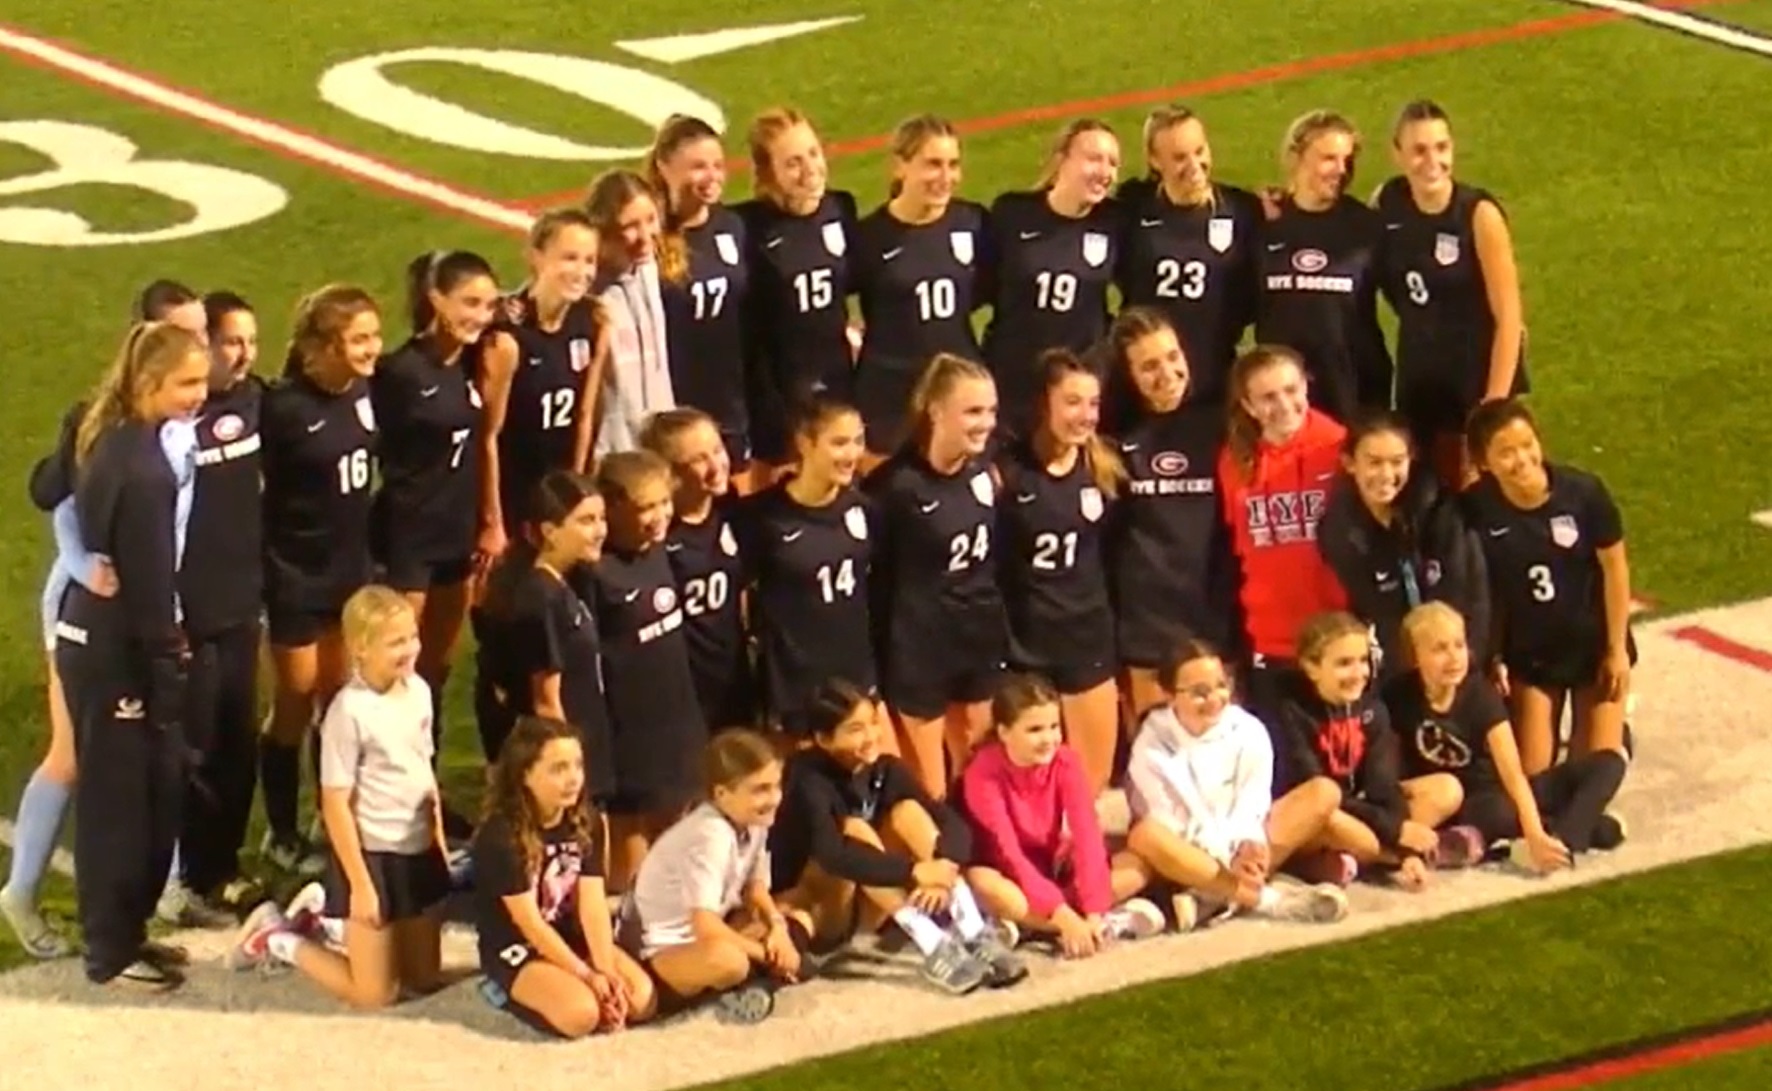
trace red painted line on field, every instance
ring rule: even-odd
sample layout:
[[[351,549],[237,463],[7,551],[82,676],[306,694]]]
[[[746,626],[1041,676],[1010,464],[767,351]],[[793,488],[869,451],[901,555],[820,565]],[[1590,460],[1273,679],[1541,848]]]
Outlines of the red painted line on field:
[[[986,133],[1031,123],[1056,121],[1185,98],[1229,92],[1380,63],[1462,51],[1629,20],[1625,14],[1589,10],[1508,25],[1358,49],[1206,77],[1175,84],[1030,107],[954,122],[963,134]],[[826,143],[825,153],[830,158],[880,151],[890,147],[891,133]],[[582,188],[519,199],[516,203],[531,210],[579,202],[586,190]],[[1654,6],[1671,9],[1704,7],[1734,0],[1664,0]],[[748,160],[734,159],[727,169],[740,174],[749,167]]]
[[[1747,1050],[1772,1045],[1772,1020],[1718,1032],[1629,1054],[1590,1062],[1571,1068],[1489,1086],[1489,1091],[1577,1091]]]
[[[1692,644],[1701,649],[1739,664],[1772,674],[1772,652],[1738,642],[1701,626],[1686,626],[1675,630],[1670,634],[1676,639]]]

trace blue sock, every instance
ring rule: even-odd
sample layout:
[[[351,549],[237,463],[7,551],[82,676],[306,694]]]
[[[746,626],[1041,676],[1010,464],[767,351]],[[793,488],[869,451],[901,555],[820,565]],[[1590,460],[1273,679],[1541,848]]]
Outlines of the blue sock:
[[[14,838],[15,844],[7,887],[15,898],[32,905],[36,903],[37,889],[53,852],[69,798],[69,787],[52,780],[39,769],[31,777],[20,800]]]

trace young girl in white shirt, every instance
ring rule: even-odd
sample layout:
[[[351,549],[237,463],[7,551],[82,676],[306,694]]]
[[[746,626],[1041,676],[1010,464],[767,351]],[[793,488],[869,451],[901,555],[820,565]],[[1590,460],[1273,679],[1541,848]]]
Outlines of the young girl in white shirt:
[[[320,727],[320,807],[331,850],[326,882],[306,887],[286,909],[267,901],[250,915],[227,962],[239,970],[273,961],[294,966],[334,996],[362,1010],[386,1007],[398,998],[402,985],[411,993],[428,993],[441,985],[441,919],[435,911],[450,891],[438,786],[433,769],[431,687],[415,673],[419,646],[417,618],[404,596],[385,586],[369,585],[352,595],[343,609],[342,633],[355,670],[349,683],[333,698]],[[324,922],[342,917],[342,955],[326,942],[336,930]]]
[[[1335,785],[1322,777],[1301,785],[1277,801],[1272,798],[1274,754],[1268,731],[1258,719],[1232,702],[1232,683],[1219,653],[1205,642],[1189,639],[1160,671],[1158,680],[1167,700],[1146,714],[1130,755],[1128,797],[1133,819],[1127,848],[1158,876],[1182,890],[1171,899],[1179,931],[1240,911],[1287,920],[1331,923],[1347,913],[1346,895],[1334,885],[1300,886],[1271,884],[1269,879],[1292,852],[1317,837],[1341,802]]]

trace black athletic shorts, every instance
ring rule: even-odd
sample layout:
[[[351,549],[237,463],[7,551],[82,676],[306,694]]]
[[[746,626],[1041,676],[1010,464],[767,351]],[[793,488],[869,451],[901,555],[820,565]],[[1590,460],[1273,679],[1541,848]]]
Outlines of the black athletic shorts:
[[[434,848],[425,852],[413,854],[366,851],[364,855],[370,878],[378,896],[383,924],[418,918],[438,906],[450,895],[452,884],[447,863],[441,851]],[[323,880],[326,897],[325,915],[342,919],[350,915],[350,883],[336,855],[329,852],[328,868]]]

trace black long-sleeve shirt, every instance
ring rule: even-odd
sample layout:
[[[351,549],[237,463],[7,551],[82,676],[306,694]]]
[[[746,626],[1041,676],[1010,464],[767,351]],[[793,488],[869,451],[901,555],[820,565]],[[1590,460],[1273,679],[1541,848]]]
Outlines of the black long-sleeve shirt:
[[[1399,748],[1385,705],[1369,692],[1351,705],[1325,703],[1306,679],[1300,677],[1281,705],[1277,746],[1282,786],[1288,790],[1320,775],[1334,781],[1342,791],[1341,809],[1372,829],[1384,847],[1396,848],[1407,810],[1401,786]]]
[[[916,861],[845,836],[845,821],[857,817],[877,829],[896,805],[909,801],[921,805],[933,818],[939,830],[937,856],[963,865],[971,859],[971,830],[954,810],[926,795],[908,767],[896,757],[883,756],[864,769],[849,770],[820,749],[814,748],[795,753],[787,762],[783,808],[772,829],[769,844],[775,890],[788,889],[797,883],[808,863],[815,863],[832,876],[871,887],[909,889],[914,883],[913,872]]]
[[[43,512],[53,512],[61,502],[73,493],[75,479],[74,448],[77,431],[86,409],[86,402],[79,402],[70,407],[63,417],[55,448],[34,465],[29,482],[29,490],[33,505]]]
[[[1343,476],[1332,491],[1317,531],[1318,549],[1348,594],[1351,611],[1374,627],[1382,654],[1381,678],[1395,678],[1404,668],[1402,620],[1412,608],[1425,602],[1441,601],[1455,608],[1465,619],[1467,640],[1474,663],[1484,663],[1490,653],[1491,609],[1487,573],[1481,543],[1466,523],[1455,495],[1445,492],[1424,472],[1410,477],[1394,505],[1392,522],[1385,526],[1371,514],[1351,480]]]

